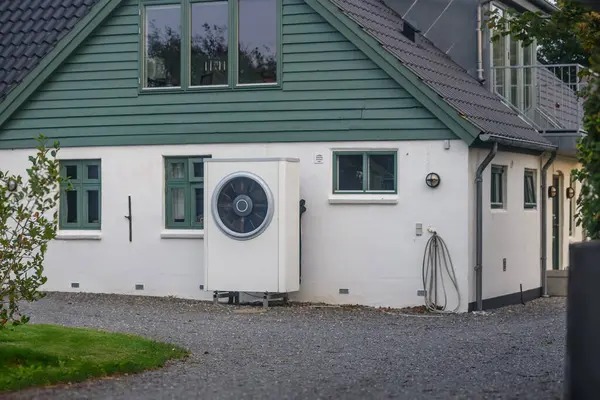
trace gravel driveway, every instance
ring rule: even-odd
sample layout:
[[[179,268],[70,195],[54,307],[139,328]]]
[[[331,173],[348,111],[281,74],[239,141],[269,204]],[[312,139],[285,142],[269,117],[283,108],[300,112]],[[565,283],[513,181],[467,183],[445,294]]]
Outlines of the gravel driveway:
[[[173,299],[105,295],[53,293],[29,307],[33,323],[52,323],[133,333],[182,345],[194,353],[186,362],[176,362],[161,370],[67,386],[28,390],[2,397],[13,399],[215,399],[444,399],[456,398],[479,399],[560,399],[562,390],[565,322],[565,301],[561,299],[541,299],[527,304],[499,309],[485,315],[472,314],[435,316],[412,315],[361,308],[320,308],[307,306],[275,307],[266,312],[257,307],[239,307]]]

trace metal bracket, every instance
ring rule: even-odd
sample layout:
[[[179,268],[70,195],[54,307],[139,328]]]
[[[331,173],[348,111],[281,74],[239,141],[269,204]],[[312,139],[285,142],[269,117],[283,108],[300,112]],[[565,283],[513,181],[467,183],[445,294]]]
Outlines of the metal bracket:
[[[131,200],[131,196],[128,196],[128,215],[124,216],[127,220],[128,218],[129,232],[129,242],[132,242],[132,213]]]

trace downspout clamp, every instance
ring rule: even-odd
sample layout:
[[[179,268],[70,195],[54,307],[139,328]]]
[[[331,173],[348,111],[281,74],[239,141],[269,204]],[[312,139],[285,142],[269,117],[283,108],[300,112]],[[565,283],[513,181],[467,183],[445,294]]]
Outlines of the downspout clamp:
[[[476,258],[476,263],[475,267],[476,279],[476,311],[482,311],[483,307],[482,300],[482,274],[483,252],[483,178],[482,176],[485,169],[496,155],[498,148],[498,142],[493,142],[492,148],[486,157],[477,169],[476,174]]]
[[[542,296],[547,298],[547,232],[547,199],[546,195],[547,189],[547,171],[554,161],[557,155],[557,151],[553,151],[550,157],[542,168],[541,175],[541,227],[540,238],[541,242],[540,246],[541,250],[541,266],[540,264],[541,272]]]

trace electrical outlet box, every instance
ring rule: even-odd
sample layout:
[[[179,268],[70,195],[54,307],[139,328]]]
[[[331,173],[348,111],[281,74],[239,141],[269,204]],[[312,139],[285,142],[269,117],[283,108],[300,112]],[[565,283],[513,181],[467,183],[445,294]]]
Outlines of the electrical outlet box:
[[[421,297],[425,297],[427,292],[425,291],[427,290],[417,290],[417,296]]]
[[[136,284],[135,287],[136,290],[144,290],[144,285],[142,284]]]
[[[503,265],[502,263],[503,272],[506,272],[507,265],[506,258],[503,258]]]
[[[79,288],[79,283],[75,282],[71,283],[71,288]]]
[[[339,294],[349,294],[349,289],[345,288],[340,288],[339,290]]]
[[[423,232],[423,227],[422,223],[416,223],[416,236],[422,236]]]

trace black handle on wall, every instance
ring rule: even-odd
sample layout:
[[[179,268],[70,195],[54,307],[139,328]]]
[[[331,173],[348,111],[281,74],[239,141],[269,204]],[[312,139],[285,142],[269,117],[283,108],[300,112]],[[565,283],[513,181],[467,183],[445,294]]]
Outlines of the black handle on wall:
[[[128,196],[128,215],[125,216],[126,219],[128,219],[129,229],[129,241],[132,242],[132,215],[131,200],[131,196]]]

